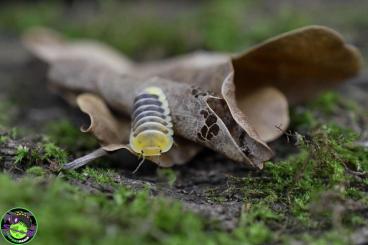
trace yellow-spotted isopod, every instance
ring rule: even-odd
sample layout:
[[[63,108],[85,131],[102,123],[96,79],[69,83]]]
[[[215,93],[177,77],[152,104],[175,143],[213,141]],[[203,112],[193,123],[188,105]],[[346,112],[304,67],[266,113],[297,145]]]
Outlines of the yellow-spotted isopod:
[[[131,149],[139,155],[143,157],[143,159],[133,173],[137,171],[143,162],[145,157],[158,156],[170,150],[173,144],[173,126],[167,99],[161,88],[153,86],[145,88],[137,94],[134,100],[131,129],[129,144]]]

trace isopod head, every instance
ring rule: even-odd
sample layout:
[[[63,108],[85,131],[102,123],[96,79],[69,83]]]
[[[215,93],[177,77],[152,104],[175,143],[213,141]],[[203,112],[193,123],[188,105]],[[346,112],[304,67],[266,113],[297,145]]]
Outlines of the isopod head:
[[[133,151],[144,156],[158,156],[165,152],[166,152],[172,148],[173,142],[172,137],[169,137],[165,134],[161,132],[155,131],[157,130],[148,130],[142,133],[141,133],[136,137],[131,137],[130,145]]]

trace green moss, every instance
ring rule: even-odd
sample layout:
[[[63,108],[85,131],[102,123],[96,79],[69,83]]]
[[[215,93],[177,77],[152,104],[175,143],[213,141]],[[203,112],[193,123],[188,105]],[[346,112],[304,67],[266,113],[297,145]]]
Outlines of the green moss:
[[[64,174],[67,176],[68,179],[83,181],[91,180],[97,183],[102,184],[114,185],[114,187],[116,182],[115,178],[117,175],[117,173],[110,169],[102,169],[86,167],[81,170],[83,171],[74,171],[76,170],[67,171],[66,170]]]
[[[220,204],[225,202],[226,201],[226,197],[223,196],[218,194],[218,192],[216,188],[212,188],[214,189],[210,189],[206,191],[206,197],[209,202],[217,203]]]
[[[312,111],[308,108],[295,107],[291,107],[290,114],[291,123],[290,121],[290,127],[296,129],[301,132],[306,132],[312,128],[317,126],[318,122],[318,121]]]
[[[216,188],[211,188],[206,191],[206,198],[211,202],[220,204],[225,202],[228,199],[223,195],[222,191],[224,190],[219,190]]]
[[[318,218],[311,215],[316,206],[326,206],[322,202],[311,207],[326,192],[338,193],[339,197],[336,202],[340,201],[335,205],[341,205],[352,200],[362,203],[366,194],[360,189],[361,182],[355,184],[355,179],[347,172],[346,168],[362,170],[361,165],[362,156],[367,157],[366,152],[352,143],[358,138],[355,133],[348,129],[344,129],[334,124],[320,126],[312,130],[308,137],[296,135],[299,152],[285,160],[277,162],[267,162],[262,174],[252,174],[248,177],[239,178],[233,177],[229,179],[229,184],[235,193],[242,193],[245,201],[251,207],[255,205],[256,209],[250,210],[248,215],[252,223],[256,220],[269,228],[277,227],[277,222],[283,222],[287,228],[289,223],[294,225],[288,229],[308,230],[313,229],[326,229],[326,225],[332,224],[332,211],[325,212],[324,222],[320,222]],[[353,215],[344,214],[342,224],[346,227],[357,227],[361,214],[353,212]],[[220,196],[219,192],[214,195]]]
[[[333,115],[341,113],[341,110],[347,110],[358,114],[362,112],[362,109],[353,101],[343,97],[338,93],[333,91],[329,91],[324,93],[304,106],[297,106],[291,107],[291,111],[290,115],[291,121],[291,128],[292,128],[300,132],[306,133],[314,128],[318,127],[321,123],[325,123],[329,121],[333,121]]]
[[[177,175],[176,177],[176,173],[173,169],[167,168],[160,168],[156,170],[158,171],[157,172],[158,178],[162,181],[166,182],[171,187],[173,187],[176,181]]]
[[[9,140],[9,136],[5,135],[1,135],[0,138],[0,144],[4,144],[5,143]]]
[[[14,140],[15,138],[16,140],[19,135],[19,129],[14,127],[12,129],[11,127],[9,134],[10,138]]]
[[[38,244],[63,244],[68,243],[81,244],[195,244],[199,243],[204,244],[244,244],[248,243],[257,244],[269,240],[270,233],[266,232],[268,228],[259,224],[255,224],[247,230],[240,228],[236,232],[229,233],[210,228],[207,221],[200,216],[184,210],[180,203],[160,197],[151,198],[146,191],[134,192],[125,188],[121,188],[115,191],[112,200],[100,193],[88,194],[66,183],[59,179],[51,180],[46,187],[44,182],[27,178],[16,182],[3,175],[0,175],[0,186],[5,189],[22,190],[18,192],[0,192],[0,210],[6,210],[16,206],[21,206],[30,209],[36,216],[39,223],[39,233],[36,238]]]
[[[45,175],[45,171],[42,167],[38,166],[34,166],[26,170],[26,173],[32,175],[39,176],[43,176]]]
[[[347,218],[347,222],[351,223],[351,226],[356,227],[362,226],[365,225],[365,227],[368,223],[366,218],[361,216],[362,215],[360,215],[353,213],[354,214],[349,214],[351,215]]]
[[[29,148],[25,146],[19,145],[17,148],[15,157],[14,158],[14,163],[20,163],[26,159],[28,155],[29,151]]]
[[[339,96],[336,92],[330,91],[321,95],[315,100],[311,103],[312,108],[321,110],[326,113],[332,113],[335,111],[336,111],[338,105],[341,100],[341,96]]]
[[[353,116],[361,115],[366,114],[365,110],[353,100],[345,97],[335,91],[329,91],[322,94],[314,100],[307,105],[308,109],[321,114],[321,113],[328,118],[328,116],[341,113],[343,111],[349,111],[354,114]]]
[[[14,157],[14,163],[17,164],[22,163],[21,169],[25,170],[30,167],[35,166],[43,167],[48,166],[53,163],[60,165],[63,163],[67,162],[67,154],[64,150],[57,146],[53,143],[48,141],[40,143],[29,142],[31,148],[27,147],[28,146],[19,145],[16,150]],[[56,165],[51,167],[56,170],[57,166]]]
[[[271,241],[273,238],[272,232],[271,231],[266,225],[261,222],[256,222],[246,227],[248,228],[240,232],[245,232],[240,236],[245,236],[241,239],[248,240],[250,244],[264,244]],[[247,237],[248,239],[245,238]]]
[[[51,161],[55,161],[60,164],[67,162],[67,154],[64,150],[54,144],[55,143],[48,142],[44,144],[43,145],[43,152],[44,150],[42,157],[43,160]]]
[[[351,131],[340,128],[334,125],[327,126],[325,125],[320,128],[316,129],[310,139],[303,138],[303,142],[300,142],[301,152],[296,157],[281,163],[275,164],[270,164],[265,168],[269,171],[280,186],[280,190],[288,190],[288,196],[291,200],[293,205],[292,207],[296,215],[305,212],[308,204],[316,193],[329,189],[339,184],[344,184],[351,178],[345,171],[347,161],[354,166],[358,163],[355,154],[346,147],[351,144],[356,137]]]
[[[248,204],[243,211],[240,222],[239,228],[234,232],[240,236],[244,236],[244,240],[247,237],[249,240],[250,244],[264,244],[270,241],[275,239],[271,229],[266,225],[270,222],[280,221],[281,217],[277,213],[270,209],[268,205],[262,201],[254,204]]]
[[[328,232],[324,233],[324,234],[316,239],[315,237],[308,235],[304,235],[303,239],[307,244],[316,245],[327,245],[331,244],[342,245],[352,244],[351,243],[349,236],[351,232],[348,230],[345,229],[341,230],[335,230]]]
[[[100,169],[85,167],[87,168],[84,168],[81,174],[83,177],[81,178],[93,178],[97,183],[102,184],[113,184],[114,182],[114,177],[117,175],[113,170],[109,169]]]

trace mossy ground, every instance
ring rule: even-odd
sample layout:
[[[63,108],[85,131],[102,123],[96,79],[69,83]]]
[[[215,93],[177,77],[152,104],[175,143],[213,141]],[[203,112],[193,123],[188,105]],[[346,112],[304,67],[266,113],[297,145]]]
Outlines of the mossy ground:
[[[358,144],[367,129],[363,122],[367,122],[367,111],[352,100],[334,92],[327,92],[310,103],[292,108],[292,123],[290,131],[275,146],[279,157],[267,163],[264,170],[259,172],[249,171],[220,156],[210,157],[214,153],[205,152],[188,165],[171,169],[148,168],[143,174],[133,176],[129,169],[124,168],[125,160],[120,160],[117,167],[110,158],[101,159],[99,163],[78,171],[62,172],[59,167],[67,161],[97,147],[96,140],[80,133],[76,124],[66,119],[47,123],[43,136],[33,139],[23,139],[25,128],[12,129],[13,115],[5,103],[0,103],[0,148],[9,142],[15,142],[16,147],[11,159],[0,159],[0,166],[3,172],[0,176],[0,212],[5,211],[17,205],[31,209],[36,216],[40,225],[35,243],[40,244],[259,244],[289,243],[299,241],[309,244],[351,244],[352,234],[362,227],[367,226],[368,214],[368,150]],[[195,8],[189,4],[190,11],[175,11],[177,21],[172,22],[156,16],[162,14],[158,8],[148,4],[154,10],[139,14],[142,8],[126,3],[123,8],[114,1],[99,1],[102,11],[81,15],[66,12],[74,10],[62,7],[59,1],[12,5],[0,9],[0,29],[19,33],[34,25],[48,25],[72,37],[88,37],[103,40],[136,59],[160,58],[200,48],[225,51],[236,51],[279,33],[314,22],[312,16],[288,7],[278,7],[279,11],[272,14],[273,18],[263,18],[266,11],[251,1],[208,1]],[[230,228],[222,225],[230,216],[223,210],[239,207],[234,213],[234,221]],[[362,26],[368,24],[368,19],[355,17],[348,10],[347,19]],[[223,207],[219,212],[209,216],[192,205],[204,205],[209,210]]]

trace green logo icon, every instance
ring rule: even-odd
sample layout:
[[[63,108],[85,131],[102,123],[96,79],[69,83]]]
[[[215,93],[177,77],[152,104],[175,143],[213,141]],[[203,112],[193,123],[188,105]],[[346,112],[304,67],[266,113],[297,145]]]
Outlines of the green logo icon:
[[[6,240],[13,244],[24,244],[29,242],[35,237],[37,230],[37,222],[35,217],[29,210],[22,208],[13,208],[5,213],[1,221],[1,232]]]

